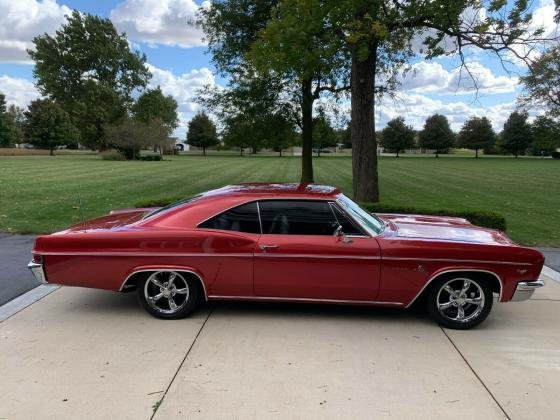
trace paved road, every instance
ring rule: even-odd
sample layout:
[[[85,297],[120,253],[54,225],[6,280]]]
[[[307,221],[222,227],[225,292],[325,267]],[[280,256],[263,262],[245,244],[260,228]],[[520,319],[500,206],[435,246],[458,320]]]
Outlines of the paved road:
[[[35,287],[39,284],[26,267],[29,261],[31,256],[30,252],[33,246],[34,236],[30,235],[10,235],[0,234],[0,306],[9,301]]]
[[[559,272],[560,272],[560,248],[538,248],[545,256],[545,265]]]

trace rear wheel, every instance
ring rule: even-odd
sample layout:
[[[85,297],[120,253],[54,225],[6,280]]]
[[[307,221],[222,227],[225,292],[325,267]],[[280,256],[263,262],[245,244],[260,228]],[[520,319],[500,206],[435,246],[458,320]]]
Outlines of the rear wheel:
[[[167,319],[176,319],[183,318],[190,314],[196,307],[199,301],[199,292],[195,281],[192,277],[176,271],[158,271],[150,273],[139,282],[137,290],[139,299],[144,308],[152,315],[158,318]]]
[[[478,325],[485,320],[491,310],[493,303],[493,294],[490,286],[486,283],[477,279],[462,275],[459,277],[445,277],[435,282],[428,295],[427,300],[428,310],[433,319],[440,324],[448,328],[464,330],[469,329]]]

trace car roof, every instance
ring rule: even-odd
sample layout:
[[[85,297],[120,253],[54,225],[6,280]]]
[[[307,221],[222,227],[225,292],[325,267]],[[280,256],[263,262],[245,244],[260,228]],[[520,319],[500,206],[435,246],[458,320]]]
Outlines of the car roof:
[[[229,196],[268,196],[283,196],[307,198],[325,198],[334,197],[342,192],[336,187],[315,184],[295,183],[246,183],[244,184],[229,185],[220,188],[208,191],[202,194],[201,198],[206,197]]]

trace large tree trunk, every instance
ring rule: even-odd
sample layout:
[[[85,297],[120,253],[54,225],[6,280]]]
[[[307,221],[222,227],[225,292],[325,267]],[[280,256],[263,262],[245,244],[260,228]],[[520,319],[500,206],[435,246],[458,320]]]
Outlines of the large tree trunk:
[[[302,93],[302,101],[301,105],[302,115],[302,164],[301,183],[314,183],[312,160],[312,144],[313,128],[312,109],[313,105],[312,80],[304,80],[301,85]]]
[[[360,61],[357,56],[357,50],[353,50],[351,76],[351,130],[352,152],[353,185],[354,199],[359,202],[379,202],[379,197],[377,163],[377,144],[375,134],[374,105],[374,93],[376,62],[376,47],[372,47],[372,52],[366,60]]]

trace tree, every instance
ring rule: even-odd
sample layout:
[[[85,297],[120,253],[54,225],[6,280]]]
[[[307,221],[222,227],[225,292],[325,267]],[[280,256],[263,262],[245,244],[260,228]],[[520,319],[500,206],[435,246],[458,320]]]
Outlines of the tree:
[[[132,102],[132,95],[135,90],[145,86],[151,75],[145,65],[146,57],[137,52],[131,52],[125,35],[118,33],[110,20],[96,16],[74,11],[65,24],[57,31],[54,37],[44,34],[33,38],[34,49],[27,51],[36,64],[33,73],[37,80],[37,86],[42,93],[57,102],[71,117],[74,124],[79,128],[83,142],[93,148],[105,148],[106,144],[103,139],[103,127],[121,119]]]
[[[328,118],[327,117],[323,108],[319,108],[316,116],[313,121],[313,146],[317,151],[317,156],[320,157],[320,153],[323,148],[336,146],[338,138],[336,131],[332,126]]]
[[[9,147],[14,145],[14,144],[22,142],[21,119],[21,110],[12,104],[7,110],[6,105],[5,96],[0,92],[0,147]]]
[[[527,121],[528,117],[528,113],[525,111],[513,111],[510,115],[507,121],[505,122],[501,136],[501,147],[508,153],[514,154],[515,158],[518,158],[519,154],[524,154],[531,143],[532,139],[531,127]]]
[[[412,127],[405,124],[403,117],[398,117],[388,122],[387,126],[383,130],[381,134],[381,143],[384,148],[391,152],[396,153],[396,157],[399,158],[399,152],[413,147],[415,132]]]
[[[464,123],[458,137],[458,145],[461,147],[475,150],[475,157],[478,158],[478,149],[490,150],[494,146],[496,139],[496,135],[489,120],[485,117],[480,118],[478,117],[472,117]]]
[[[160,120],[163,126],[167,128],[170,135],[178,126],[178,116],[177,111],[178,105],[175,99],[171,96],[165,96],[162,92],[160,87],[153,89],[149,89],[142,93],[132,107],[132,113],[135,118],[147,124],[155,120]]]
[[[560,145],[560,122],[545,116],[538,116],[531,125],[531,135],[532,141],[530,145],[531,153],[536,156],[540,156],[551,155]]]
[[[302,149],[302,166],[301,183],[313,182],[312,152],[313,144],[313,105],[323,92],[337,93],[348,89],[347,78],[347,59],[341,47],[343,42],[340,37],[333,37],[333,32],[324,29],[330,9],[315,0],[282,0],[273,8],[271,17],[266,26],[260,33],[259,37],[252,47],[250,56],[260,71],[281,74],[287,85],[299,84],[300,90],[297,94],[301,115]]]
[[[439,114],[435,114],[427,118],[423,129],[419,134],[419,145],[423,148],[435,150],[435,157],[438,157],[440,153],[447,152],[454,145],[455,139],[455,135],[450,127],[447,118],[444,116]]]
[[[354,199],[375,202],[379,200],[375,126],[375,98],[391,90],[397,72],[404,68],[414,54],[412,43],[421,45],[420,54],[429,59],[443,55],[457,55],[466,78],[470,76],[476,89],[477,81],[464,54],[465,50],[476,48],[495,54],[500,60],[507,61],[514,55],[518,60],[528,62],[531,53],[543,40],[543,31],[539,28],[533,30],[531,25],[530,2],[518,0],[512,4],[504,0],[444,0],[429,1],[407,0],[399,1],[373,0],[369,1],[353,0],[339,0],[326,3],[331,10],[325,22],[325,30],[334,31],[334,35],[346,41],[346,49],[351,56],[351,123],[353,150],[353,181]],[[297,37],[300,28],[294,27],[291,32]]]
[[[196,114],[188,124],[188,129],[186,137],[187,143],[192,146],[198,147],[203,149],[203,155],[206,155],[206,148],[212,146],[219,144],[217,136],[216,127],[205,112],[201,112]]]
[[[535,60],[529,67],[529,73],[520,79],[524,87],[525,93],[519,98],[522,104],[530,106],[545,107],[551,116],[560,116],[560,46],[555,46]]]
[[[39,99],[31,102],[25,114],[26,120],[24,128],[25,136],[28,142],[39,148],[44,148],[50,150],[51,157],[54,154],[54,149],[58,146],[73,144],[77,143],[79,138],[79,133],[75,126],[73,125],[69,116],[59,104],[49,99]]]

